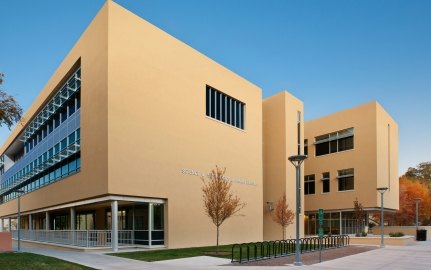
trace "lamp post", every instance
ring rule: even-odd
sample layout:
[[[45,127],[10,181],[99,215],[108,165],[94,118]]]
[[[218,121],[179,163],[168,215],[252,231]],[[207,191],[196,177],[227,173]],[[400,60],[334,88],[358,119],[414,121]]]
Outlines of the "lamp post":
[[[383,195],[386,190],[388,190],[388,188],[386,187],[379,187],[381,188],[377,188],[377,190],[381,195],[381,243],[380,247],[382,248],[385,247],[384,244],[384,210],[383,212],[384,206]]]
[[[17,222],[17,227],[18,232],[17,243],[18,252],[20,252],[20,237],[21,221],[20,204],[20,198],[23,193],[25,193],[25,191],[21,190],[16,190],[13,192],[18,193],[18,205]]]
[[[414,201],[415,201],[416,209],[416,231],[418,231],[418,207],[419,203],[421,200],[421,198],[415,198]]]
[[[291,163],[295,166],[296,170],[296,224],[296,232],[295,253],[295,258],[294,265],[297,266],[301,266],[302,264],[300,256],[299,230],[299,217],[301,201],[301,195],[300,190],[301,192],[300,183],[300,167],[302,163],[307,157],[306,155],[295,155],[288,158]]]

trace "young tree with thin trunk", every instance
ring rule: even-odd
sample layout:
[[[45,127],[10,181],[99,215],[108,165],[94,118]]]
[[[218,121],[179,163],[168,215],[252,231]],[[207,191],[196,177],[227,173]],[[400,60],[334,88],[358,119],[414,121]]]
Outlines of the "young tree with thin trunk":
[[[273,221],[281,225],[282,229],[283,240],[285,240],[286,230],[287,226],[293,223],[294,217],[294,213],[293,211],[289,209],[289,205],[286,201],[286,194],[284,194],[278,201],[276,206],[272,214],[272,217]]]
[[[356,232],[356,236],[360,236],[361,234],[362,224],[363,224],[366,217],[366,214],[364,210],[363,209],[362,203],[359,202],[357,198],[353,201],[354,204],[354,208],[353,217],[356,222],[356,226],[357,230]]]
[[[216,227],[217,233],[217,242],[216,240],[217,248],[216,253],[218,253],[219,247],[219,228],[224,221],[244,208],[246,204],[240,201],[238,197],[233,195],[230,190],[232,182],[226,179],[224,176],[226,169],[222,169],[217,166],[215,167],[208,176],[209,181],[205,181],[204,177],[201,178],[204,184],[202,188],[203,194],[202,198],[206,215],[211,218],[212,221]]]
[[[20,121],[22,114],[22,109],[16,100],[13,96],[7,94],[7,93],[0,89],[0,127],[4,125],[5,125],[10,129],[13,124],[19,121]],[[3,82],[4,74],[0,73],[0,86]]]

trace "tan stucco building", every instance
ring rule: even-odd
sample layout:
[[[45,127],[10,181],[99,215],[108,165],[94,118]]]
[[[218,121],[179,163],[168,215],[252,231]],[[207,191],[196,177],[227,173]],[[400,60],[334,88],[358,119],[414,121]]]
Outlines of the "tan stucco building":
[[[325,213],[324,229],[325,233],[354,233],[357,227],[353,219],[352,214],[355,198],[361,203],[364,210],[370,214],[380,210],[380,204],[381,198],[376,189],[383,187],[389,188],[384,194],[384,206],[386,210],[394,210],[399,208],[398,163],[398,128],[396,123],[376,101],[307,122],[305,124],[306,153],[309,157],[305,162],[304,188],[306,217],[305,230],[307,234],[316,234],[317,229],[316,216],[317,209],[323,209]]]
[[[227,167],[226,175],[232,182],[232,191],[247,204],[240,214],[227,220],[221,228],[221,244],[279,239],[283,236],[280,226],[271,220],[271,212],[277,200],[286,193],[291,210],[295,205],[295,169],[286,158],[304,152],[302,140],[335,130],[317,126],[307,133],[303,121],[303,103],[285,91],[262,100],[262,90],[214,61],[111,1],[108,0],[42,90],[23,118],[23,123],[15,128],[0,149],[0,228],[17,219],[17,197],[21,196],[21,236],[25,241],[46,242],[53,244],[86,247],[111,247],[115,250],[121,245],[165,246],[169,248],[210,245],[215,243],[215,227],[203,211],[201,178],[217,165]],[[369,163],[376,167],[385,159],[383,142],[367,137],[364,142],[371,142],[363,152],[380,154]],[[388,121],[389,117],[378,105],[368,120],[358,117],[359,124],[370,125],[367,121]],[[376,169],[376,179],[396,177],[396,147],[392,154],[390,176]],[[314,205],[301,194],[301,234],[303,237],[304,205]],[[302,170],[301,174],[318,173],[326,166],[320,164],[312,171]],[[347,166],[359,170],[355,162],[362,160],[360,155]],[[370,207],[377,207],[376,200],[367,197]],[[293,237],[295,230],[290,225],[286,236]],[[359,126],[355,130],[355,139],[362,135]],[[340,195],[343,205],[352,201]],[[375,133],[386,131],[376,124]],[[377,181],[362,188],[375,188]],[[390,207],[397,208],[395,195]],[[392,182],[393,194],[397,188],[396,183]],[[349,127],[357,125],[354,117]],[[389,143],[396,145],[397,137]],[[355,148],[351,155],[361,152]]]

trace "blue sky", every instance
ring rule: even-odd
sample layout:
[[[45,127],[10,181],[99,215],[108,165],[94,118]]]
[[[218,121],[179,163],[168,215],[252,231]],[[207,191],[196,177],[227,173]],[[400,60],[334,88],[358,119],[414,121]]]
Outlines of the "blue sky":
[[[262,88],[264,98],[282,90],[287,90],[305,102],[305,119],[311,119],[375,100],[382,104],[399,124],[399,157],[400,173],[422,161],[431,161],[431,1],[423,0],[363,0],[359,1],[343,0],[299,0],[295,1],[283,0],[202,0],[198,1],[186,0],[116,0],[116,2],[186,43]],[[103,4],[105,0],[8,0],[0,0],[0,72],[5,73],[5,82],[2,88],[15,96],[26,111],[37,95]],[[0,143],[4,142],[10,132],[7,128],[0,128]]]

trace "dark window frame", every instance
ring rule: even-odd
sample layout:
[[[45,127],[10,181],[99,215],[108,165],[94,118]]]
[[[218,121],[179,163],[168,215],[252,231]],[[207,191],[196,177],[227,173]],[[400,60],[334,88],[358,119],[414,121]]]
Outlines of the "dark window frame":
[[[313,174],[309,175],[305,175],[304,178],[304,195],[311,195],[315,194],[316,189],[315,180],[315,175]]]
[[[240,129],[245,129],[245,116],[246,104],[212,87],[207,85],[206,88],[206,116],[210,117],[218,121],[222,122]]]

